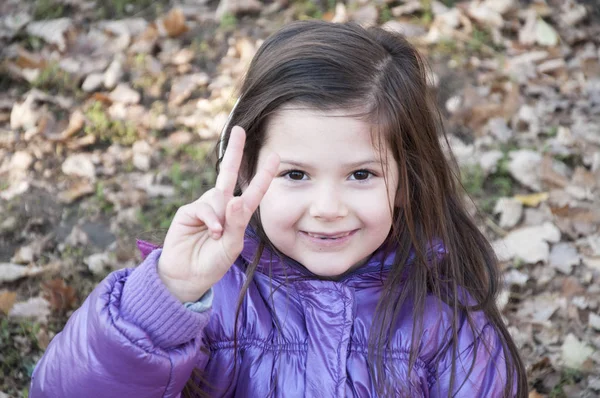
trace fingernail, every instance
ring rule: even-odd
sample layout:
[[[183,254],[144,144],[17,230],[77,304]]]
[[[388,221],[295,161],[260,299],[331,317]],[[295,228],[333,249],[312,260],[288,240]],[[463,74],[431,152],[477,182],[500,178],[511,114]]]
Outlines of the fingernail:
[[[233,212],[237,212],[241,210],[242,205],[241,201],[237,200],[239,201],[235,201],[232,205],[232,210]]]

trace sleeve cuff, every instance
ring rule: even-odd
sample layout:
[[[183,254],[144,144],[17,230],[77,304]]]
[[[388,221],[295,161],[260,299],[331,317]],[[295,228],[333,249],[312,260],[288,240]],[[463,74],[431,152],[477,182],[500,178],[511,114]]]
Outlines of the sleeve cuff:
[[[154,344],[166,349],[186,343],[195,338],[200,336],[210,317],[210,305],[203,312],[190,311],[176,298],[170,293],[159,277],[157,271],[157,265],[162,249],[157,249],[152,251],[138,267],[131,272],[124,285],[121,300],[121,313],[124,319],[137,325],[147,332]],[[212,294],[207,298],[208,292],[198,301],[206,304],[210,298],[210,304],[212,303]]]
[[[200,299],[195,302],[188,302],[184,303],[184,307],[194,312],[204,312],[208,310],[212,307],[213,297],[213,291],[212,286]]]

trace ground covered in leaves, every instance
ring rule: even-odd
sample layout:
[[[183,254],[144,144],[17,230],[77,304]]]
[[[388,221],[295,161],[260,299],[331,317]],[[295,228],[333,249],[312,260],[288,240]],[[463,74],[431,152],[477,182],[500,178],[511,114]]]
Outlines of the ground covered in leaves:
[[[596,397],[600,395],[600,7],[596,0],[444,0],[370,0],[325,1],[191,0],[178,3],[167,0],[5,0],[0,5],[0,292],[0,397],[27,396],[31,371],[50,341],[99,280],[114,269],[135,266],[139,259],[134,246],[136,237],[160,241],[178,207],[198,197],[214,180],[214,143],[235,100],[235,87],[262,39],[290,20],[312,18],[357,22],[401,31],[424,52],[433,67],[430,82],[446,117],[451,147],[461,167],[464,187],[473,200],[472,211],[497,251],[506,278],[499,304],[525,361],[529,375],[530,397]]]

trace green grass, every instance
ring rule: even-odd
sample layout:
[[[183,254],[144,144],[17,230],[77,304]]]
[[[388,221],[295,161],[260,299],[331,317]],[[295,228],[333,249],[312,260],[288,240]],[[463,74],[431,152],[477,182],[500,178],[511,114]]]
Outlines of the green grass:
[[[58,63],[50,63],[40,71],[38,76],[31,84],[32,87],[54,94],[73,96],[80,98],[84,98],[84,93],[79,87],[79,80],[59,67]]]
[[[164,0],[96,0],[97,17],[100,19],[119,19],[131,16],[138,16],[142,15],[150,19],[156,18],[161,15],[166,11],[166,7],[169,5],[169,1]]]
[[[36,20],[42,20],[55,19],[60,18],[66,15],[69,10],[67,6],[60,2],[55,0],[36,0],[34,4],[33,13],[33,18]]]
[[[542,133],[544,134],[548,137],[553,138],[551,137],[556,137],[558,133],[559,126],[555,125],[553,125],[549,127]]]
[[[483,195],[483,185],[485,180],[485,176],[483,170],[477,163],[476,165],[465,167],[461,170],[461,182],[467,193],[471,196],[477,197]]]
[[[393,16],[391,11],[388,5],[384,3],[380,10],[379,15],[379,24],[383,24],[393,19]]]
[[[296,17],[301,20],[312,19],[322,19],[325,13],[330,12],[334,12],[336,6],[337,0],[323,0],[319,1],[309,0],[301,0],[299,1],[292,1],[291,4],[295,10]]]
[[[481,28],[475,26],[472,32],[471,39],[467,43],[467,49],[472,52],[476,53],[480,53],[484,52],[484,48],[491,49],[495,52],[503,50],[503,47],[495,44],[493,40],[492,36],[490,32],[487,28]]]
[[[168,179],[170,183],[175,189],[175,195],[166,198],[160,197],[150,199],[137,214],[140,225],[147,231],[166,230],[170,226],[172,219],[179,207],[192,202],[199,198],[205,191],[213,187],[215,182],[215,177],[214,170],[209,165],[193,170],[184,169],[180,163],[176,162],[171,167],[168,174]]]
[[[471,55],[478,55],[493,56],[502,61],[504,47],[500,45],[496,45],[493,40],[491,33],[488,29],[475,26],[470,37],[466,40],[457,40],[449,38],[442,38],[431,46],[432,52],[438,54],[449,56],[460,64],[465,62],[463,61]],[[415,21],[417,23],[427,25],[428,13],[424,12],[420,19]]]
[[[430,0],[421,0],[422,9],[423,9],[420,19],[420,23],[426,25],[430,24],[433,20],[432,1]]]
[[[460,1],[458,0],[441,0],[442,3],[448,7],[453,7]]]
[[[435,44],[433,48],[436,52],[446,55],[454,55],[460,50],[459,48],[456,40],[448,39],[442,39],[436,43]]]
[[[136,127],[130,122],[118,120],[112,120],[105,110],[101,102],[96,101],[87,108],[84,113],[88,121],[84,130],[86,134],[90,134],[96,136],[99,141],[105,143],[116,143],[127,146],[132,144],[139,138]]]
[[[63,249],[60,255],[61,260],[67,262],[74,264],[78,262],[82,261],[85,253],[83,247],[79,246],[73,246],[66,244]]]
[[[25,320],[20,320],[9,318],[3,318],[0,322],[0,372],[3,376],[0,380],[0,390],[12,396],[17,396],[19,391],[21,396],[27,396],[29,388],[20,386],[28,383],[37,360],[41,356],[42,350],[38,344],[37,335],[40,329],[40,325],[36,322]]]
[[[563,389],[564,386],[568,385],[572,385],[576,384],[581,381],[584,376],[582,372],[578,370],[570,368],[564,368],[561,373],[561,377],[558,383],[549,393],[548,398],[567,398],[567,396]]]
[[[514,195],[514,189],[515,183],[508,171],[508,151],[498,163],[497,170],[486,177],[482,168],[478,164],[468,167],[461,168],[461,182],[465,190],[478,206],[487,214],[492,215],[495,205],[499,198],[504,197],[510,197]]]
[[[237,17],[233,14],[229,13],[225,13],[222,17],[220,23],[220,28],[224,30],[229,31],[235,29],[238,23],[238,21]]]
[[[96,208],[100,210],[104,214],[110,214],[114,211],[114,206],[111,202],[107,200],[104,194],[104,184],[101,180],[96,183],[96,188],[95,193],[92,200],[96,201]]]

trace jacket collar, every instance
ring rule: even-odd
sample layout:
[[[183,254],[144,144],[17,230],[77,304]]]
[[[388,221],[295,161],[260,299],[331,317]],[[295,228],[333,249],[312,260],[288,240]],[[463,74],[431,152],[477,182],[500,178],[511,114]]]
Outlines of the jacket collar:
[[[273,252],[266,246],[257,265],[257,271],[278,280],[289,278],[290,279],[300,278],[303,279],[318,279],[318,276],[312,273],[302,265],[289,257],[279,255]],[[346,282],[363,278],[375,279],[380,280],[385,277],[392,267],[396,254],[392,252],[386,255],[385,251],[381,247],[372,254],[367,263],[361,267],[343,276],[339,281]],[[244,246],[241,256],[244,261],[244,268],[253,261],[258,249],[260,239],[252,228],[249,226],[246,230],[244,240]],[[438,240],[431,245],[427,253],[429,257],[434,255],[440,258],[447,252],[442,242]],[[160,246],[141,240],[137,240],[137,245],[144,259],[151,251],[160,247]],[[414,260],[414,253],[409,256],[409,264]]]
[[[255,270],[274,279],[319,279],[319,277],[311,272],[300,263],[284,255],[279,255],[266,246],[265,247]],[[366,277],[370,279],[374,277],[383,278],[389,273],[394,262],[395,256],[395,251],[388,253],[380,246],[371,256],[363,266],[349,273],[342,276],[339,280],[341,282],[348,282],[358,278],[359,279]],[[245,261],[245,266],[253,262],[257,253],[260,242],[260,239],[252,228],[248,227],[245,232],[244,247],[241,256]],[[434,255],[441,259],[446,251],[441,241],[436,241],[428,248],[427,257]],[[409,265],[414,259],[415,255],[412,252],[409,258]]]

